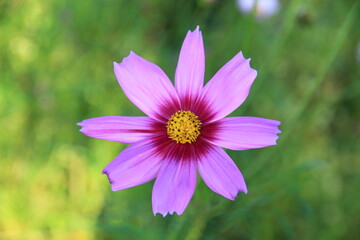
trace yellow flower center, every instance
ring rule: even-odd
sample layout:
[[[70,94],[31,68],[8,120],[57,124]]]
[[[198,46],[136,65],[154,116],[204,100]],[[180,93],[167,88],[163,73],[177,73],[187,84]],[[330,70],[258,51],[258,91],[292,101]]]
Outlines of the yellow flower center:
[[[167,133],[170,139],[182,144],[195,142],[200,134],[200,131],[202,123],[198,118],[199,117],[190,111],[179,110],[171,116],[167,123]]]

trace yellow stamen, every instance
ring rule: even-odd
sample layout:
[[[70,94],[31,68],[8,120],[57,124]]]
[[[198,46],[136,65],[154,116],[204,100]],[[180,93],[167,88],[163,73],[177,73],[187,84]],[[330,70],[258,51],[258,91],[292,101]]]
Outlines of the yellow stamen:
[[[182,144],[195,142],[200,134],[200,131],[202,123],[198,118],[199,117],[190,111],[179,110],[171,116],[167,123],[167,133],[170,139]]]

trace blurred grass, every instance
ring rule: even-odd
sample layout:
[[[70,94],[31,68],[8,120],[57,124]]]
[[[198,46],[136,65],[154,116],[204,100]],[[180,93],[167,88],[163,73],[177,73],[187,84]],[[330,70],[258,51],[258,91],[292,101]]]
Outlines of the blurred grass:
[[[63,1],[16,0],[0,2],[0,158],[2,169],[0,177],[0,239],[356,239],[360,237],[359,177],[360,97],[360,63],[356,61],[356,48],[360,41],[359,16],[359,2],[354,0],[338,1],[325,0],[313,1],[282,1],[282,9],[276,16],[262,21],[241,14],[235,6],[235,1],[118,1],[113,0]],[[102,168],[116,156],[126,145],[88,138],[80,134],[75,123],[87,118],[108,115],[142,115],[128,100],[118,86],[112,71],[112,61],[120,61],[131,50],[162,67],[169,77],[173,78],[180,47],[187,30],[193,29],[200,24],[205,43],[207,59],[206,79],[210,79],[216,71],[241,49],[246,57],[252,57],[252,66],[258,70],[258,77],[246,102],[231,115],[249,115],[282,120],[282,133],[277,146],[269,148],[236,152],[228,151],[241,170],[248,184],[249,195],[240,195],[236,201],[229,201],[210,191],[200,179],[194,196],[183,216],[153,217],[151,209],[151,183],[118,192],[112,192],[105,176],[101,175]]]

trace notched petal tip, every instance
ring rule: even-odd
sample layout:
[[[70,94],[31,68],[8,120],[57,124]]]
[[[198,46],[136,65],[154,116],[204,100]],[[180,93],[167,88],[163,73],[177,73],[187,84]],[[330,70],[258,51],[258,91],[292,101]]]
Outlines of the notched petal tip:
[[[278,142],[277,144],[279,138],[278,134],[282,133],[282,132],[278,127],[280,124],[281,126],[281,121],[274,120],[270,120],[272,121],[274,125],[273,126],[273,144],[269,144],[269,146],[274,146],[278,144]]]
[[[239,51],[237,55],[241,55],[239,56],[242,57],[244,60],[245,58],[242,51]]]
[[[255,75],[255,79],[257,76],[257,70],[256,70],[253,68],[252,67],[250,63],[252,59],[251,58],[247,58],[244,56],[242,51],[241,51],[236,55],[239,55],[241,59],[242,58],[245,62],[245,64],[247,64],[253,75],[254,73]]]
[[[241,51],[240,51],[217,72],[204,87],[200,98],[211,106],[211,112],[214,114],[208,122],[213,122],[224,118],[236,109],[245,101],[249,94],[251,87],[257,76],[257,71],[250,66],[250,58],[246,59]]]
[[[249,71],[251,71],[252,74],[254,74],[254,78],[258,77],[257,76],[257,72],[258,73],[256,69],[255,71],[254,67],[253,69],[250,63],[251,62],[251,58],[245,59],[247,58],[244,58],[247,65],[248,65]]]
[[[79,132],[80,132],[85,135],[87,135],[85,130],[86,120],[83,121],[75,124],[81,127],[79,130]]]
[[[157,214],[161,214],[164,218],[165,217],[168,215],[175,215],[175,213],[179,216],[183,214],[184,211],[179,212],[179,213],[176,211],[164,212],[154,211],[153,213],[155,217]]]
[[[275,126],[280,126],[281,125],[281,121],[276,120],[272,120]]]
[[[241,57],[239,58],[242,58],[244,62],[243,63],[251,74],[255,76],[252,77],[256,78],[257,77],[257,73],[258,73],[256,69],[254,69],[251,65],[251,60],[252,60],[251,58],[247,58],[244,56],[242,51],[241,51],[237,54]]]
[[[115,192],[116,191],[122,190],[125,188],[116,188],[114,184],[115,183],[114,180],[111,179],[109,173],[104,169],[102,172],[102,174],[106,175],[107,178],[110,184],[111,188],[111,190]]]
[[[281,121],[273,120],[274,121],[275,129],[274,134],[276,135],[275,144],[273,145],[277,145],[277,141],[279,138],[280,137],[276,134],[279,134],[283,132],[279,129],[280,124],[281,126]]]
[[[132,56],[135,57],[139,57],[135,52],[131,50],[128,56],[128,57]]]
[[[202,41],[202,31],[201,31],[199,26],[197,24],[197,26],[193,31],[189,30],[188,31],[186,36],[185,39],[186,41],[186,38],[195,38],[193,39],[201,38],[201,43]]]
[[[278,140],[279,138],[278,134],[282,133],[282,131],[277,127],[276,128],[274,132],[275,136],[274,143],[274,145],[277,145],[278,144]],[[277,121],[277,125],[278,126],[282,123],[280,121]]]
[[[113,185],[114,182],[110,177],[107,171],[104,169],[102,172],[102,174],[105,174],[111,186],[111,190],[114,191],[118,191],[118,189],[116,189]]]
[[[279,134],[283,132],[278,128],[276,128],[275,134]]]
[[[237,198],[238,198],[240,193],[242,193],[247,194],[248,192],[247,188],[246,187],[245,185],[245,189],[238,189],[238,191],[235,195],[231,196],[223,196],[226,198],[230,200],[235,201],[236,199]]]
[[[110,184],[113,182],[110,178],[110,177],[107,171],[104,169],[101,173],[107,176],[108,180]]]
[[[248,192],[247,186],[246,185],[242,187],[244,188],[240,190],[239,189],[239,193],[242,193],[247,194]]]
[[[132,51],[130,51],[128,55],[121,60],[123,61],[119,62],[113,61],[114,68],[117,67],[119,67],[124,63],[129,60],[129,58],[135,57],[139,57],[137,54]]]
[[[158,213],[159,214],[162,215],[164,218],[168,215],[168,212],[164,213],[163,213],[156,211],[157,212],[154,211],[153,213],[155,217]],[[169,213],[171,216],[172,214],[173,213]]]

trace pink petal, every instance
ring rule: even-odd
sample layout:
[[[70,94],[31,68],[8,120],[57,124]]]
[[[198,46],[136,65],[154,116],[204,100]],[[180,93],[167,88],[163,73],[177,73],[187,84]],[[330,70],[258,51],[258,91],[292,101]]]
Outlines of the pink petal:
[[[181,49],[177,67],[175,77],[175,87],[182,101],[183,106],[185,109],[189,109],[191,103],[196,100],[203,86],[205,66],[205,58],[203,42],[201,31],[200,32],[198,26],[193,32],[189,31],[184,41]]]
[[[220,147],[208,145],[208,152],[204,155],[200,157],[197,166],[201,176],[209,188],[215,192],[229,199],[234,200],[239,192],[247,193],[246,185],[243,177],[241,173],[235,164],[229,156]]]
[[[249,66],[250,59],[244,59],[242,52],[240,52],[220,69],[206,85],[203,90],[201,100],[211,107],[211,112],[209,121],[215,121],[225,117],[241,105],[247,97],[251,86],[257,75],[256,71]],[[207,111],[209,109],[203,109]]]
[[[266,147],[268,146],[275,145],[278,138],[276,134],[281,132],[278,128],[281,122],[279,121],[255,117],[228,117],[230,118],[225,118],[215,123],[214,124],[214,130],[210,136],[206,136],[206,131],[204,131],[204,136],[207,140],[215,145],[234,150],[241,150]],[[209,128],[213,127],[210,124]]]
[[[171,82],[163,71],[156,65],[140,57],[131,51],[129,56],[124,58],[121,63],[114,62],[114,70],[116,77],[126,96],[141,110],[150,117],[163,121],[167,121],[170,116],[179,109],[179,100],[176,91]]]
[[[77,124],[82,127],[81,132],[86,135],[92,137],[100,139],[118,142],[127,143],[132,143],[153,135],[154,135],[153,125],[157,123],[152,118],[146,117],[134,117],[112,116],[105,117],[100,117],[88,119]]]
[[[151,180],[155,178],[160,168],[161,162],[166,155],[166,148],[164,148],[160,151],[161,148],[156,147],[153,140],[149,139],[145,139],[135,143],[129,146],[124,150],[109,164],[104,168],[103,173],[107,175],[113,191],[116,191],[136,186],[142,184]]]
[[[164,161],[162,164],[160,171],[157,177],[153,188],[152,201],[154,216],[158,213],[162,214],[165,217],[168,213],[173,214],[175,211],[179,216],[183,213],[185,209],[192,197],[196,186],[196,164],[194,159],[186,159],[185,157],[177,159],[175,156],[180,154],[174,154],[173,150]]]

